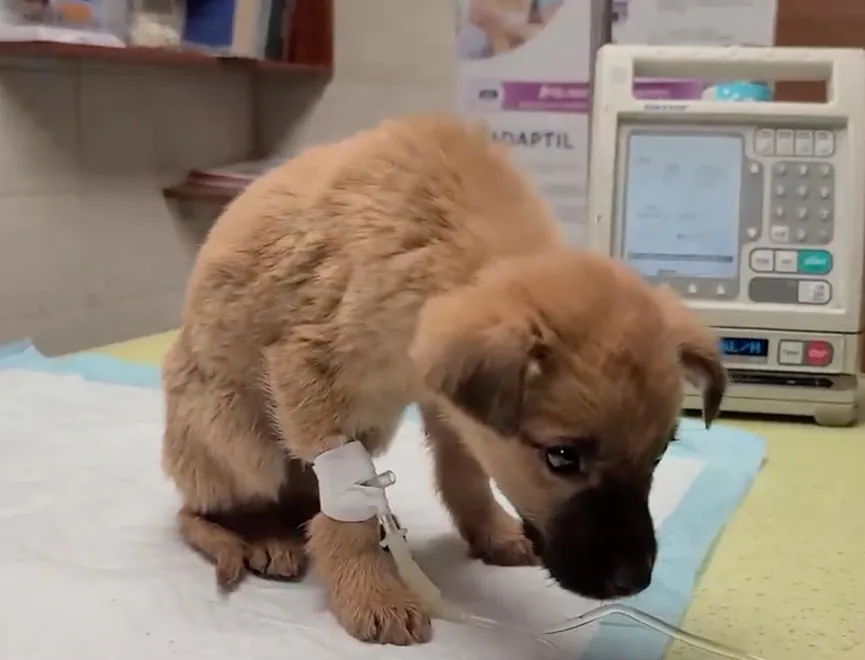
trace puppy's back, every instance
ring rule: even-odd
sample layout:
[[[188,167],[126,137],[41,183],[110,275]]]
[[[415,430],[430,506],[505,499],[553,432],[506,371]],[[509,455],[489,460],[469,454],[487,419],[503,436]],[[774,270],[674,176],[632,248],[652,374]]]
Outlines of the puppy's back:
[[[522,254],[557,240],[557,231],[543,200],[516,169],[504,148],[493,141],[488,132],[448,117],[420,115],[389,120],[338,142],[312,147],[260,178],[221,215],[206,243],[209,252],[235,248],[240,240],[247,249],[265,247],[277,236],[303,238],[310,230],[340,234],[351,231],[351,244],[357,249],[357,240],[366,237],[378,243],[397,230],[451,233],[452,239],[465,241],[468,234],[483,240],[491,252]]]
[[[190,278],[183,325],[194,346],[206,343],[239,348],[271,342],[289,326],[347,334],[353,325],[369,325],[399,341],[408,341],[420,305],[432,294],[463,284],[489,262],[508,256],[538,252],[559,242],[557,229],[545,204],[512,164],[504,150],[483,132],[446,117],[418,116],[388,121],[340,142],[314,147],[258,179],[224,211],[202,247]]]

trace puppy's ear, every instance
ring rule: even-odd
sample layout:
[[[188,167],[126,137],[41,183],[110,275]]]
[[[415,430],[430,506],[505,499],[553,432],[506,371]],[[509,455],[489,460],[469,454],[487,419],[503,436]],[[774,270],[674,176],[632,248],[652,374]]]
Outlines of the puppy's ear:
[[[721,361],[716,339],[708,328],[704,327],[674,293],[666,287],[658,287],[657,296],[664,310],[669,325],[678,344],[679,357],[688,380],[702,391],[703,417],[706,428],[709,428],[718,415],[727,386],[727,373]]]
[[[488,310],[478,309],[458,292],[429,301],[421,313],[411,355],[424,387],[449,399],[466,414],[495,430],[500,436],[511,437],[518,433],[522,420],[526,384],[538,367],[538,359],[542,352],[539,338],[528,325],[516,319],[504,319]]]

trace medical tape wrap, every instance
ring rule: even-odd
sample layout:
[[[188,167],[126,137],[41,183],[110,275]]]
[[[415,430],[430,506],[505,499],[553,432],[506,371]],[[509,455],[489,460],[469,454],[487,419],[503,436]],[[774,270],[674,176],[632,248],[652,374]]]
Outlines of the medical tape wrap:
[[[322,513],[331,519],[343,522],[360,522],[389,513],[389,508],[384,489],[381,485],[367,485],[377,483],[377,474],[370,455],[359,441],[351,441],[341,446],[323,453],[314,459],[313,468],[318,480],[320,505]]]

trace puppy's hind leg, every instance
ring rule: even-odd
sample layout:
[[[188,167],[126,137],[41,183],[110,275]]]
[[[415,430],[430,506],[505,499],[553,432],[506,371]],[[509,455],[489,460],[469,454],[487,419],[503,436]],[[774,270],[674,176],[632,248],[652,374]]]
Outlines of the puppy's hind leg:
[[[306,525],[319,511],[317,483],[311,469],[294,459],[285,459],[286,479],[275,500],[250,502],[227,509],[198,516],[200,523],[216,526],[224,534],[231,534],[242,543],[244,567],[260,577],[278,580],[297,580],[305,575],[309,563],[306,551]],[[220,551],[227,538],[214,539],[210,549]],[[232,575],[236,559],[228,560],[229,574]],[[220,563],[217,558],[217,577],[218,581],[225,571],[220,570]]]
[[[248,570],[260,576],[273,579],[294,580],[303,577],[309,564],[306,552],[305,526],[319,510],[317,486],[310,470],[297,461],[284,457],[280,449],[271,459],[282,469],[283,482],[274,495],[269,497],[269,490],[240,497],[235,487],[230,493],[218,486],[237,481],[237,475],[227,478],[228,472],[217,478],[211,473],[206,500],[187,486],[184,496],[185,503],[178,515],[179,532],[185,542],[215,564],[218,585],[223,589],[231,589],[241,580]],[[211,497],[218,492],[223,496],[215,500]],[[185,480],[176,478],[179,484]]]
[[[175,482],[183,503],[178,519],[180,534],[184,542],[216,564],[217,581],[222,588],[231,588],[250,570],[269,577],[292,579],[302,577],[307,565],[302,527],[317,511],[317,488],[313,476],[296,461],[289,460],[270,428],[264,408],[258,405],[255,396],[238,391],[236,385],[217,382],[218,378],[205,379],[180,345],[175,345],[169,352],[163,367],[163,378],[166,401],[166,424],[163,441],[163,469]]]
[[[275,501],[250,503],[227,510],[202,516],[205,520],[233,534],[242,541],[244,549],[244,566],[260,577],[281,580],[299,580],[306,572],[308,565],[306,550],[306,525],[319,511],[317,484],[311,469],[294,459],[285,459],[286,479]],[[217,574],[219,577],[219,566],[217,562]]]
[[[272,504],[233,509],[225,512],[205,514],[183,507],[178,515],[180,535],[188,545],[215,563],[218,586],[225,591],[234,588],[248,570],[261,577],[282,580],[294,580],[302,578],[308,566],[303,528],[305,522],[314,515],[314,511],[303,512],[304,522],[298,522],[286,517],[282,507],[292,506],[292,515],[300,515],[303,510],[296,502],[280,501]]]
[[[469,454],[459,437],[433,404],[424,404],[420,406],[428,442],[433,454],[436,483],[441,497],[463,539],[468,543],[471,555],[490,565],[507,566],[535,565],[538,561],[518,522],[504,510],[495,499],[488,476],[474,457]]]
[[[221,589],[227,590],[235,586],[246,573],[245,559],[248,551],[242,538],[218,524],[212,522],[203,516],[183,506],[178,514],[178,525],[181,538],[191,547],[213,562],[216,569],[217,582]]]

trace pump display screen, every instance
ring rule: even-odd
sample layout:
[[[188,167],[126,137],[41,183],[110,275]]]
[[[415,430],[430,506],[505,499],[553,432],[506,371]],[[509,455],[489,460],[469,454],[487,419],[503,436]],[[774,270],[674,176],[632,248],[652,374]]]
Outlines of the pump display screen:
[[[728,337],[722,337],[720,340],[720,348],[722,355],[733,357],[757,357],[764,358],[768,356],[769,344],[768,339],[762,338]]]
[[[739,212],[742,177],[743,141],[740,136],[693,133],[633,132],[628,137],[624,180],[622,254],[631,267],[647,277],[734,278],[739,269]]]

